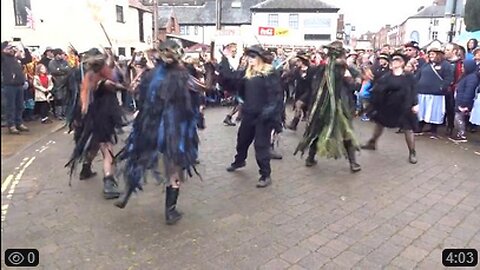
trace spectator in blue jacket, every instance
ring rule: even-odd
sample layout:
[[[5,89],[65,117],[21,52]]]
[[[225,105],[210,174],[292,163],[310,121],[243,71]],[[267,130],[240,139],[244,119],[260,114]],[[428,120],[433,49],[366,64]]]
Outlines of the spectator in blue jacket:
[[[442,50],[438,48],[431,48],[428,52],[429,61],[427,64],[423,65],[417,74],[417,87],[419,106],[419,110],[418,115],[420,123],[419,128],[419,133],[421,133],[425,124],[428,123],[431,127],[430,131],[432,139],[438,139],[437,130],[437,126],[443,123],[446,110],[446,103],[445,96],[452,81],[454,73],[452,68],[448,61],[446,61]]]
[[[472,109],[473,105],[477,87],[479,87],[480,78],[479,77],[480,73],[476,69],[476,64],[474,60],[466,60],[464,63],[464,74],[458,84],[456,95],[455,106],[456,111],[455,116],[455,128],[457,129],[457,133],[449,138],[451,141],[458,142],[467,142],[467,139],[465,135],[466,123],[466,116]]]

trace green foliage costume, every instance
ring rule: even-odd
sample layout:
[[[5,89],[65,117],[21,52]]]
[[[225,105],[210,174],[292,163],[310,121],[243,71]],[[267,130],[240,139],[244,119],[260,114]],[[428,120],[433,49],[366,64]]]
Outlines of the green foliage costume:
[[[295,153],[301,152],[303,156],[305,150],[309,149],[309,157],[307,160],[307,164],[314,162],[314,156],[317,152],[319,156],[338,159],[343,156],[347,156],[350,162],[352,171],[359,171],[360,167],[355,161],[355,151],[359,150],[359,145],[355,137],[351,121],[353,113],[353,94],[352,83],[345,76],[347,69],[346,65],[341,58],[345,55],[345,51],[342,46],[341,42],[334,42],[325,48],[329,49],[327,55],[328,56],[327,65],[320,69],[314,81],[314,88],[317,93],[314,93],[307,126],[303,138],[297,147]]]

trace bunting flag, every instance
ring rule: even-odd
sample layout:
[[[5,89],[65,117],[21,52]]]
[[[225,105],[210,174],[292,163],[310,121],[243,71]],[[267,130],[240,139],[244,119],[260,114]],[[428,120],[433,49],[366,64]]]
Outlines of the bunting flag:
[[[27,26],[32,29],[35,30],[35,24],[33,14],[30,8],[26,7],[25,7],[27,15]]]

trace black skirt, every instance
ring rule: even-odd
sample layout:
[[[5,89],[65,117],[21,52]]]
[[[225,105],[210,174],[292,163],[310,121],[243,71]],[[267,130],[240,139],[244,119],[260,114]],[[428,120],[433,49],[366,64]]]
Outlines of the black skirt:
[[[405,130],[415,130],[418,124],[417,116],[412,112],[412,108],[416,103],[417,98],[414,89],[414,82],[412,77],[404,75],[396,76],[389,74],[380,79],[372,90],[372,97],[368,114],[371,119],[382,126],[389,128],[401,128]]]

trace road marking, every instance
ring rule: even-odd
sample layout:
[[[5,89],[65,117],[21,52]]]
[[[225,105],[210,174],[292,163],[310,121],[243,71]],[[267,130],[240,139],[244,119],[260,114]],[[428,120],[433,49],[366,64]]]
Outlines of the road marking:
[[[32,158],[26,157],[21,161],[19,166],[15,167],[14,172],[8,176],[2,184],[1,190],[2,194],[10,187],[6,196],[6,198],[9,202],[12,198],[15,190],[16,185],[18,184],[22,177],[25,171],[33,162],[36,158],[34,155]],[[57,143],[50,139],[46,144],[35,150],[35,152],[41,153],[49,148],[49,145]],[[9,206],[9,204],[7,203],[2,205],[1,222],[5,221]],[[3,223],[2,225],[2,232],[3,230]],[[20,171],[18,170],[22,167]]]
[[[9,185],[14,176],[13,174],[10,174],[5,180],[2,184],[1,191],[1,193],[4,193]]]
[[[14,179],[9,189],[7,197],[7,198],[10,202],[12,198],[15,190],[16,185],[18,184],[27,168],[31,165],[36,158],[35,156],[29,159],[27,157],[23,160],[28,160],[21,170],[15,175],[16,176],[10,175],[12,176],[9,182],[13,179]],[[8,210],[9,205],[8,202],[4,204],[2,204],[2,209],[1,222],[5,221]],[[8,185],[3,186],[5,185],[2,184],[2,194]],[[2,231],[3,229],[3,223],[2,225]]]

